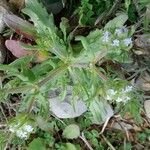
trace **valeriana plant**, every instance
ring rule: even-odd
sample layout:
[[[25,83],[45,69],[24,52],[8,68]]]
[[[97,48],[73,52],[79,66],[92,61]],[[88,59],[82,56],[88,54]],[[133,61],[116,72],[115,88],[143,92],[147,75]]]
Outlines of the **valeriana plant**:
[[[128,18],[126,14],[118,14],[118,16],[106,24],[106,26],[102,29],[97,29],[90,32],[88,36],[79,36],[73,37],[72,33],[68,33],[68,27],[69,27],[67,19],[63,18],[59,28],[55,26],[53,16],[48,14],[42,4],[35,0],[25,0],[26,7],[21,11],[25,14],[29,16],[34,25],[27,25],[25,29],[22,23],[18,22],[17,26],[13,23],[8,21],[10,18],[9,14],[5,15],[4,20],[9,27],[30,39],[34,40],[34,45],[22,43],[16,43],[26,51],[34,50],[34,53],[30,53],[30,56],[21,57],[15,61],[8,65],[0,65],[0,70],[4,72],[4,79],[8,79],[10,80],[1,85],[0,94],[0,100],[3,101],[9,98],[9,94],[20,93],[22,96],[21,105],[19,111],[20,113],[24,112],[26,113],[37,112],[41,115],[45,116],[49,116],[50,111],[54,113],[49,106],[50,105],[49,100],[52,101],[51,94],[49,98],[49,92],[59,90],[59,93],[56,97],[58,101],[58,95],[61,102],[65,99],[68,93],[68,85],[70,87],[72,98],[67,100],[70,104],[74,105],[74,102],[79,100],[83,101],[84,111],[87,105],[87,111],[91,111],[93,115],[96,114],[101,115],[100,111],[97,113],[93,112],[89,108],[91,104],[94,100],[101,100],[114,102],[118,103],[122,102],[126,104],[128,101],[133,100],[130,96],[132,89],[128,84],[120,86],[120,84],[115,84],[116,81],[109,82],[107,75],[102,73],[100,67],[97,66],[98,62],[104,62],[108,60],[119,62],[117,63],[131,62],[129,49],[130,50],[132,46],[132,35],[134,32],[134,26],[129,29],[124,26],[124,25]],[[35,53],[42,53],[46,54],[47,58],[39,62],[33,67],[29,67],[29,63],[34,61]],[[23,134],[24,138],[28,137],[28,134]],[[71,44],[74,39],[76,44]],[[28,30],[27,26],[33,26]],[[79,115],[72,114],[76,117]],[[17,28],[21,29],[18,32]],[[118,80],[119,83],[123,81]],[[114,83],[116,87],[113,87]],[[104,110],[101,110],[103,114]],[[25,125],[29,125],[26,122]],[[104,108],[105,104],[102,108]]]

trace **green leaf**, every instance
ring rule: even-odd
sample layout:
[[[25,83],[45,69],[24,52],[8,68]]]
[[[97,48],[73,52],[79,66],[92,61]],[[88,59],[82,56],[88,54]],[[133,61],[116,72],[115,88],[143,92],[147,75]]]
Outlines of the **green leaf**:
[[[112,28],[119,28],[123,26],[124,24],[128,19],[128,15],[126,14],[121,14],[119,15],[110,21],[106,24],[104,29],[107,29],[105,30]]]
[[[66,0],[42,0],[42,1],[44,5],[47,9],[48,12],[51,13],[55,14],[56,15],[57,14],[64,8]]]
[[[29,64],[33,59],[33,56],[26,56],[22,57],[18,59],[17,59],[8,65],[11,66],[12,68],[16,68],[20,69],[21,67],[21,66]]]
[[[81,7],[79,7],[78,11],[77,9],[80,18],[79,19],[79,24],[82,26],[88,24],[92,24],[94,21],[94,19],[92,18],[94,14],[93,10],[91,9],[93,9],[93,5],[89,3],[89,0],[81,0]]]
[[[26,6],[22,11],[30,17],[34,24],[37,30],[39,37],[36,41],[37,45],[38,45],[42,48],[40,49],[44,49],[48,51],[49,51],[54,54],[60,59],[62,59],[66,61],[66,58],[68,55],[66,48],[66,46],[64,42],[57,34],[57,28],[54,23],[54,19],[52,13],[50,16],[47,12],[45,8],[44,9],[42,3],[40,3],[36,0],[26,0]]]
[[[69,26],[69,20],[63,17],[61,19],[60,28],[63,33],[64,37],[64,41],[66,41],[67,37],[67,30]]]
[[[49,123],[46,122],[43,117],[39,116],[37,116],[36,119],[37,124],[40,129],[45,131],[49,131],[51,128],[49,124]]]
[[[41,138],[35,138],[29,145],[28,150],[46,150],[46,145],[44,144],[44,140]]]
[[[0,70],[3,71],[10,71],[12,73],[18,73],[18,70],[12,66],[8,65],[0,64]]]
[[[35,27],[37,28],[38,32],[42,34],[47,32],[46,30],[47,28],[50,29],[51,32],[55,32],[56,30],[56,28],[54,24],[53,15],[49,15],[46,10],[43,6],[41,2],[40,4],[37,0],[25,0],[25,5],[26,7],[22,10],[23,12],[24,13],[28,15],[34,23]]]
[[[28,78],[30,82],[34,82],[36,78],[34,72],[30,69],[26,68],[28,67],[23,67],[23,75]]]
[[[135,23],[136,21],[137,23],[138,17],[137,12],[135,4],[131,3],[129,6],[128,12],[128,16],[130,21]]]
[[[71,124],[69,125],[65,128],[63,132],[63,136],[68,139],[75,139],[79,137],[80,133],[80,131],[79,126],[78,126],[75,124]]]
[[[114,113],[111,107],[108,103],[101,100],[97,98],[97,99],[91,102],[89,109],[92,114],[92,116],[91,121],[95,124],[101,124],[105,122],[108,118],[112,117]]]
[[[77,150],[75,146],[76,145],[74,145],[70,143],[66,143],[66,150]]]
[[[9,137],[8,133],[7,135],[5,131],[0,131],[0,148],[1,150],[5,149],[7,144],[7,140]]]

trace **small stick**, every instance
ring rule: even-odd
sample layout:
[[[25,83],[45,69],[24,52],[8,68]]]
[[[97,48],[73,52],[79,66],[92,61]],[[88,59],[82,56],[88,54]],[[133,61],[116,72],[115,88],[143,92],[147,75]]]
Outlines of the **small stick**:
[[[82,140],[83,140],[83,141],[89,149],[90,150],[94,150],[88,142],[85,137],[83,132],[82,131],[81,136],[78,137]]]
[[[0,104],[0,108],[3,115],[7,123],[8,123],[8,121],[3,109],[1,105]]]
[[[103,134],[101,135],[102,137],[112,150],[116,150],[113,146],[106,138]]]
[[[110,119],[110,117],[108,117],[105,122],[101,131],[100,134],[104,134],[103,133]]]

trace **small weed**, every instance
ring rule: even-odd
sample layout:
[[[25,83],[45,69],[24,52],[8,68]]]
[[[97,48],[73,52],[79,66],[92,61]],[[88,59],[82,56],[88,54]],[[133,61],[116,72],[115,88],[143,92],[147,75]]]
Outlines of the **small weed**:
[[[48,149],[69,150],[78,150],[86,148],[98,150],[108,149],[113,146],[117,149],[125,149],[127,150],[132,148],[132,143],[127,142],[123,132],[113,132],[108,130],[108,132],[101,134],[101,124],[107,125],[113,116],[120,116],[120,121],[128,113],[130,117],[137,124],[142,124],[141,111],[141,106],[144,95],[134,84],[125,78],[126,74],[130,75],[125,70],[123,66],[127,64],[131,65],[135,62],[132,50],[134,47],[135,33],[137,33],[137,22],[140,16],[144,16],[145,22],[144,31],[149,27],[149,21],[147,21],[149,5],[148,1],[141,1],[137,2],[133,0],[118,1],[108,0],[81,0],[81,2],[70,1],[70,3],[78,3],[79,7],[75,9],[77,27],[73,29],[70,22],[67,18],[61,16],[61,22],[55,23],[55,16],[49,14],[40,1],[36,0],[25,0],[25,7],[21,10],[25,18],[30,18],[30,23],[13,14],[8,13],[4,15],[4,21],[10,29],[16,32],[11,40],[6,40],[5,45],[17,59],[8,64],[0,64],[0,70],[3,74],[0,83],[0,102],[7,104],[15,113],[7,118],[4,111],[0,112],[0,116],[4,117],[3,121],[4,125],[0,134],[0,146],[4,149],[8,147],[33,150],[44,150]],[[150,130],[146,129],[143,133],[138,133],[137,138],[143,145],[150,135]],[[86,26],[90,27],[87,36],[79,34],[74,34],[80,27],[83,28]],[[15,94],[18,99],[14,102],[10,100]],[[15,102],[18,107],[13,108]],[[64,6],[66,1],[62,1]],[[116,69],[115,65],[120,67]]]

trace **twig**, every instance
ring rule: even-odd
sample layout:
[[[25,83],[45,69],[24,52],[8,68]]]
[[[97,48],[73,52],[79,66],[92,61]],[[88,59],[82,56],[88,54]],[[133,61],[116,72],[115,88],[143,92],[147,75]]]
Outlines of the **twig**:
[[[100,134],[104,134],[103,133],[110,119],[110,117],[108,117],[105,122],[101,131]]]
[[[51,114],[51,116],[52,116],[59,121],[64,125],[66,126],[67,124],[55,115]]]
[[[78,137],[82,140],[83,140],[83,141],[89,149],[90,150],[94,150],[88,142],[85,137],[83,132],[82,131],[81,136]]]
[[[3,128],[7,127],[7,125],[5,124],[0,124],[0,129]]]
[[[124,126],[118,121],[118,123],[125,132],[126,134],[127,140],[130,141],[130,139],[127,128]]]
[[[113,146],[106,138],[103,134],[101,135],[102,137],[112,150],[116,150]]]
[[[3,115],[7,123],[8,123],[7,117],[6,116],[1,105],[0,104],[0,108]]]

